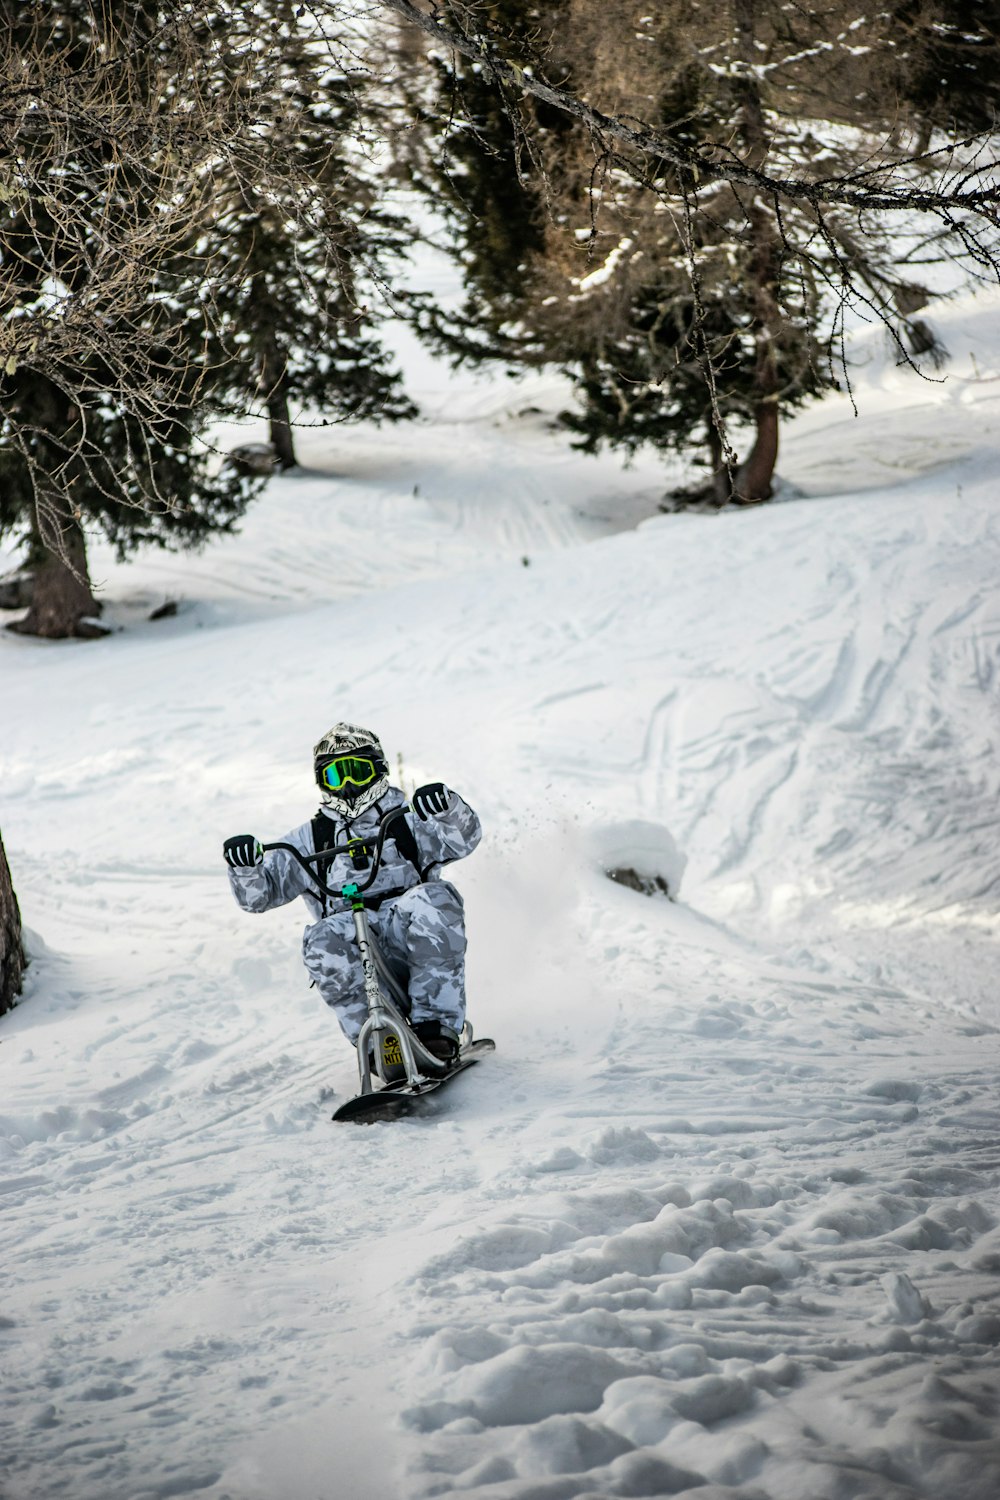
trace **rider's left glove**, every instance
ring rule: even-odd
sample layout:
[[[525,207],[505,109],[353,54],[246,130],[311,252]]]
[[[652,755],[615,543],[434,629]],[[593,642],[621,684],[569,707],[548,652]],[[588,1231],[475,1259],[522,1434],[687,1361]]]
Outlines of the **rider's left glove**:
[[[250,868],[263,862],[263,849],[256,837],[251,835],[238,835],[225,840],[223,847],[223,855],[228,865],[233,868]]]
[[[449,792],[443,783],[438,782],[425,785],[415,790],[412,799],[412,806],[422,821],[426,821],[430,815],[435,815],[445,812],[449,805]]]

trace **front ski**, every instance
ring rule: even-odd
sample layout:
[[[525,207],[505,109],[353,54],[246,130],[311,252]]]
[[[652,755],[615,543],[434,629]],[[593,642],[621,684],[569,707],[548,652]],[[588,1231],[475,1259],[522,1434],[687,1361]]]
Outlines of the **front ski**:
[[[434,1091],[477,1062],[483,1056],[495,1050],[495,1042],[487,1037],[474,1041],[461,1052],[455,1064],[445,1074],[427,1078],[420,1083],[408,1084],[405,1079],[390,1083],[372,1091],[358,1095],[342,1104],[331,1117],[333,1121],[353,1121],[357,1123],[373,1123],[377,1121],[392,1119],[412,1111],[424,1096]]]

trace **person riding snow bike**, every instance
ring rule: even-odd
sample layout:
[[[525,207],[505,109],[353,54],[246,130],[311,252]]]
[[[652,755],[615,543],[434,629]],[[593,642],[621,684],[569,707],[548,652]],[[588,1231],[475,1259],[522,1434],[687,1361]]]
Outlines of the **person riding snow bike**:
[[[466,1010],[464,974],[466,947],[463,901],[457,889],[439,875],[444,866],[473,852],[481,839],[481,825],[473,808],[442,782],[418,787],[411,800],[412,811],[400,812],[387,831],[377,877],[365,894],[365,904],[380,951],[407,988],[412,1028],[432,1054],[447,1060],[456,1055]],[[243,834],[226,839],[223,848],[233,895],[243,910],[258,914],[302,897],[314,920],[303,931],[302,958],[325,1003],[334,1010],[344,1034],[355,1045],[368,1010],[349,901],[325,895],[291,853],[276,848],[265,853],[255,835]],[[390,811],[407,807],[404,792],[390,784],[388,766],[380,741],[371,731],[342,721],[325,734],[314,748],[314,771],[322,802],[316,816],[281,839],[308,856],[347,843],[351,851],[333,856],[323,869],[323,883],[337,890],[369,869],[380,825]]]

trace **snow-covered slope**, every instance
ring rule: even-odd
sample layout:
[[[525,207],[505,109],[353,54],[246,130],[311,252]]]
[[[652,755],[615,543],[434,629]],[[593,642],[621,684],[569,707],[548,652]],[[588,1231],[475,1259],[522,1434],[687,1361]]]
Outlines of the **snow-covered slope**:
[[[836,397],[798,419],[783,450],[787,504],[718,516],[657,516],[662,470],[573,456],[547,421],[566,399],[556,382],[465,381],[417,364],[423,423],[388,433],[346,428],[304,439],[305,471],[274,483],[240,534],[193,559],[146,555],[126,570],[96,556],[121,633],[87,646],[0,638],[0,821],[35,955],[24,1003],[0,1023],[0,1198],[2,1213],[0,1488],[5,1500],[141,1500],[194,1493],[208,1500],[377,1500],[457,1494],[484,1500],[579,1500],[695,1493],[703,1500],[991,1500],[1000,1490],[1000,1207],[997,1200],[998,688],[1000,684],[999,303],[953,306],[943,332],[954,357],[944,385],[898,371],[874,343],[858,378],[860,418]],[[443,776],[480,809],[488,838],[456,876],[469,908],[471,1018],[499,1049],[417,1119],[357,1129],[330,1124],[331,1107],[354,1091],[354,1059],[307,985],[296,954],[304,912],[246,918],[231,902],[218,851],[229,832],[278,836],[313,810],[309,747],[342,715],[378,728],[407,786]],[[681,885],[673,903],[612,884],[602,870],[629,862]],[[175,619],[144,620],[165,595],[181,601]]]

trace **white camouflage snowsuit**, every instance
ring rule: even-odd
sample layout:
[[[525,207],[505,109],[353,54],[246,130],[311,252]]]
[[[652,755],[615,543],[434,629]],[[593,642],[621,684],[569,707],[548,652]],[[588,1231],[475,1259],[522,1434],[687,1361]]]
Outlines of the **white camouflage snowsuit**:
[[[470,854],[481,840],[481,825],[475,812],[455,793],[449,790],[448,809],[423,821],[413,811],[403,815],[415,838],[420,866],[419,871],[399,850],[390,830],[386,837],[379,874],[365,895],[366,903],[394,893],[368,913],[370,926],[385,960],[408,988],[412,1021],[441,1020],[460,1031],[465,1019],[464,971],[466,944],[463,901],[458,891],[438,874],[442,866]],[[260,865],[228,870],[232,892],[243,910],[258,913],[286,904],[301,895],[315,920],[304,928],[302,958],[324,1001],[333,1009],[346,1036],[354,1043],[368,1014],[353,918],[346,900],[322,897],[305,870],[287,851],[268,851]],[[407,800],[399,789],[390,786],[377,802],[348,823],[329,807],[320,810],[333,827],[323,846],[360,838],[374,848],[381,817]],[[325,883],[333,889],[368,878],[345,853],[325,864]],[[305,823],[280,839],[307,854],[317,853],[312,822]]]

